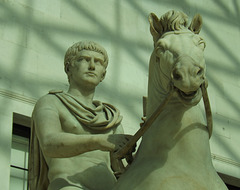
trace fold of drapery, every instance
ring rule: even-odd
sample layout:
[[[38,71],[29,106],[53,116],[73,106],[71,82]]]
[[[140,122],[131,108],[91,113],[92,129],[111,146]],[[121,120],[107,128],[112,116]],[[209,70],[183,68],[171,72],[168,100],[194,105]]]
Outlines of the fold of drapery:
[[[81,103],[78,99],[73,96],[67,93],[61,92],[63,93],[54,93],[62,102],[81,124],[85,125],[84,126],[93,130],[100,131],[106,130],[117,126],[121,123],[122,117],[120,114],[119,110],[110,104],[99,102],[101,101],[93,101],[93,104],[97,107],[94,109],[90,108]],[[104,113],[105,117],[100,117],[100,113],[101,114]]]

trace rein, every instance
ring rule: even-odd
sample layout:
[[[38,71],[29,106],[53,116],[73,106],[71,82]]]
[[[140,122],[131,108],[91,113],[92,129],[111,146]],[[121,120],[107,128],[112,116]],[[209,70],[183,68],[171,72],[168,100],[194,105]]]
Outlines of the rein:
[[[118,151],[114,153],[114,157],[118,160],[124,159],[123,158],[132,153],[130,151],[132,150],[136,143],[150,127],[156,119],[161,113],[164,109],[165,107],[168,103],[172,96],[174,92],[174,87],[172,86],[170,91],[169,93],[164,100],[159,106],[153,114],[146,120],[142,126],[134,135],[125,145],[123,148]],[[211,137],[212,133],[212,116],[210,104],[206,87],[206,83],[204,81],[202,85],[201,84],[202,95],[204,103],[205,110],[207,122],[207,126],[209,134],[209,138]],[[130,158],[130,163],[132,160],[132,158]]]
[[[201,86],[202,94],[205,110],[206,118],[207,122],[207,126],[209,134],[209,139],[211,138],[212,134],[213,127],[212,114],[211,110],[210,103],[206,87],[206,83],[204,82]]]

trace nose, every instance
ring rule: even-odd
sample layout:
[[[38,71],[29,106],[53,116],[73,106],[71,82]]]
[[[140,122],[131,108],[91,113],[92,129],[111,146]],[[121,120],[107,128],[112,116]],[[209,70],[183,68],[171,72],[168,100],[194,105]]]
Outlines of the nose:
[[[203,76],[203,69],[201,67],[195,66],[190,70],[190,68],[188,72],[186,69],[180,68],[174,68],[172,72],[172,79],[176,81],[180,81],[183,80],[186,75],[190,75],[195,78],[202,78]]]
[[[187,91],[185,92],[192,91],[198,89],[203,82],[204,78],[204,72],[203,68],[200,67],[195,65],[189,64],[178,64],[180,65],[176,65],[172,72],[171,76],[173,84],[178,88],[183,91]]]
[[[95,69],[95,65],[94,58],[91,58],[89,61],[89,68],[90,70],[94,70]]]

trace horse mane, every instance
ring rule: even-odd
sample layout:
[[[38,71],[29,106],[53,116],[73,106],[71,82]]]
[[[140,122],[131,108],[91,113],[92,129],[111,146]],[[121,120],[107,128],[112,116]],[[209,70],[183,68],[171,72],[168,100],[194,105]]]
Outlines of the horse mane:
[[[184,13],[179,11],[171,10],[166,13],[159,18],[153,13],[152,12],[149,16],[150,27],[150,31],[153,37],[155,43],[159,38],[161,38],[163,34],[168,33],[166,32],[179,31],[185,29],[187,29],[188,21],[188,16]]]
[[[167,13],[160,17],[159,22],[159,24],[162,30],[161,29],[161,37],[164,33],[172,31],[178,31],[183,29],[187,27],[188,21],[188,16],[182,12],[172,10],[172,11],[167,12]]]

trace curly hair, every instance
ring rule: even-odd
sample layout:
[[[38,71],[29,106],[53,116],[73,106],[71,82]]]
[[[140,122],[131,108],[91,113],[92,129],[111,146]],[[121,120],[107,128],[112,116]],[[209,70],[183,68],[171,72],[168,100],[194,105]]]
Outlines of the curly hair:
[[[108,56],[106,50],[100,45],[94,42],[90,41],[81,41],[76,43],[67,49],[64,59],[64,67],[66,74],[67,72],[67,67],[75,57],[79,51],[80,52],[82,50],[89,50],[97,52],[103,54],[104,58],[104,64],[105,68],[107,67],[108,63]]]

